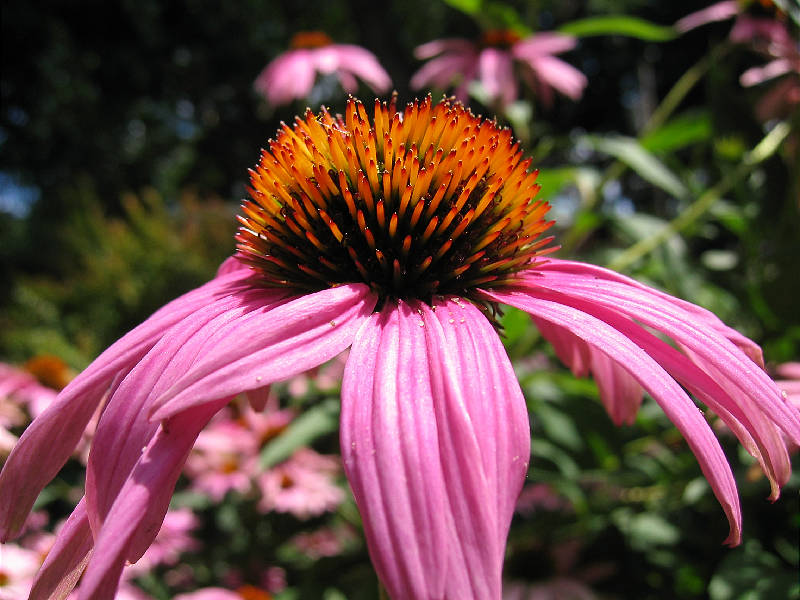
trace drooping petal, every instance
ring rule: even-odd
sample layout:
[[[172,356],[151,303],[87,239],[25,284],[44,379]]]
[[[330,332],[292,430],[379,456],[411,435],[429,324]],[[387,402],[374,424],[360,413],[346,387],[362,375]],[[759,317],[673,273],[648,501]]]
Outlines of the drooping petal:
[[[334,357],[350,345],[355,333],[371,312],[378,299],[364,284],[347,284],[302,296],[268,310],[251,312],[222,326],[204,341],[198,359],[187,372],[159,397],[152,407],[152,418],[162,419],[209,400],[230,396],[299,374]]]
[[[431,597],[442,596],[446,574],[447,531],[442,516],[447,502],[443,488],[435,417],[432,402],[424,335],[410,320],[414,313],[406,306],[398,307],[388,306],[379,314],[373,314],[358,332],[349,355],[342,385],[341,442],[344,467],[362,516],[373,565],[392,596],[396,598],[422,598],[429,590]]]
[[[315,66],[313,58],[313,50],[303,49],[293,49],[282,54],[269,63],[256,79],[254,85],[255,89],[264,96],[269,103],[275,106],[288,103],[297,98],[305,98],[312,89],[315,77]]]
[[[427,61],[412,77],[409,85],[414,89],[429,88],[446,89],[453,83],[459,81],[463,83],[472,79],[477,67],[477,54],[445,54]],[[460,101],[467,99],[459,97]]]
[[[641,387],[631,375],[617,363],[564,328],[543,320],[533,318],[540,332],[553,346],[558,356],[572,371],[575,376],[582,377],[594,374],[601,400],[613,422],[617,425],[633,423],[641,403],[643,391]]]
[[[220,326],[251,310],[268,308],[282,300],[285,293],[255,288],[225,297],[196,310],[189,316],[168,330],[159,341],[122,380],[110,396],[96,429],[87,466],[86,490],[87,510],[93,530],[96,536],[119,491],[141,454],[141,450],[155,433],[159,423],[148,420],[148,409],[158,394],[166,390],[175,380],[186,372],[197,358],[202,343]]]
[[[615,271],[591,264],[549,257],[546,261],[537,265],[536,270],[531,272],[529,276],[534,283],[538,277],[537,273],[544,272],[552,272],[582,276],[586,278],[618,282],[648,292],[691,314],[694,320],[700,320],[739,347],[750,359],[763,368],[764,364],[761,348],[751,340],[725,324],[713,313],[699,306],[648,286]]]
[[[628,371],[654,399],[681,432],[697,458],[701,468],[728,517],[731,530],[726,542],[734,545],[739,543],[741,538],[741,511],[735,482],[730,467],[718,442],[703,416],[681,387],[657,362],[630,339],[611,325],[589,313],[569,305],[555,293],[539,293],[530,286],[519,290],[485,291],[486,299],[511,305],[526,311],[539,318],[561,326],[607,355]]]
[[[698,11],[688,14],[676,22],[673,26],[678,32],[685,33],[700,26],[708,23],[730,19],[738,14],[741,9],[738,0],[723,0]]]
[[[442,420],[464,427],[458,433],[452,426],[446,431],[453,437],[455,447],[467,447],[471,442],[476,444],[475,452],[482,460],[489,493],[497,503],[497,526],[493,532],[502,555],[515,504],[527,472],[530,450],[530,432],[527,408],[514,371],[498,335],[486,318],[473,304],[455,299],[435,302],[432,309],[421,303],[417,307],[425,319],[429,355],[442,357],[431,362],[434,397],[447,399],[435,404]],[[459,452],[460,461],[444,463],[453,471],[449,474],[455,478],[462,476],[472,462]],[[466,512],[461,517],[469,519]],[[438,319],[438,328],[433,318]]]
[[[96,536],[95,548],[81,583],[79,600],[97,600],[114,596],[125,561],[131,553],[130,546],[139,546],[140,550],[134,554],[141,554],[156,536],[164,519],[175,484],[188,454],[200,431],[210,419],[228,400],[222,399],[174,416],[163,423],[149,445],[144,450],[108,514],[108,518]]]
[[[478,60],[478,76],[488,96],[504,105],[510,104],[517,98],[517,83],[513,73],[511,54],[507,51],[493,48],[486,48],[480,54]]]
[[[282,292],[255,288],[219,303],[198,311],[173,329],[135,368],[114,393],[98,426],[87,470],[87,502],[93,530],[97,532],[139,457],[141,448],[147,444],[156,431],[157,421],[202,405],[290,377],[325,362],[350,345],[356,330],[372,309],[375,300],[366,287],[354,285],[338,287],[293,299],[282,299]],[[175,399],[159,412],[159,399]]]
[[[474,43],[468,40],[459,38],[447,38],[445,39],[439,39],[430,41],[415,48],[414,55],[417,59],[424,60],[445,52],[477,55],[477,49]]]
[[[392,84],[390,76],[383,68],[374,54],[359,46],[344,44],[333,45],[338,53],[341,69],[351,73],[363,80],[373,91],[380,94],[388,91]]]
[[[542,83],[555,89],[573,100],[579,100],[588,82],[586,76],[579,70],[562,60],[552,56],[538,56],[526,61],[538,80]]]
[[[85,499],[81,499],[73,512],[58,532],[56,540],[36,575],[30,591],[29,600],[61,600],[67,597],[77,583],[91,555],[93,540],[91,530],[85,508]]]
[[[248,269],[232,268],[201,287],[169,303],[102,353],[93,363],[61,391],[56,401],[33,422],[23,434],[6,462],[0,475],[0,540],[5,541],[17,535],[39,492],[58,472],[77,445],[86,426],[116,378],[123,376],[144,356],[170,327],[195,311],[218,298],[223,298],[241,289],[252,272]]]
[[[696,312],[683,309],[684,303],[677,303],[669,296],[655,293],[645,286],[631,286],[624,283],[585,277],[550,270],[535,278],[525,279],[531,284],[527,289],[548,289],[616,311],[666,334],[681,346],[704,371],[711,374],[725,387],[740,392],[743,398],[751,399],[754,417],[770,421],[782,429],[796,443],[800,442],[800,414],[782,398],[780,392],[764,370],[750,358],[712,323],[694,317]]]
[[[499,339],[487,321],[473,305],[442,300],[433,310],[426,305],[388,305],[361,328],[349,357],[343,383],[341,440],[344,465],[363,519],[371,556],[381,579],[393,598],[424,599],[499,598],[503,551],[514,502],[524,480],[529,453],[529,430],[524,400]]]
[[[528,59],[539,56],[556,54],[572,50],[577,44],[578,40],[573,36],[552,32],[542,32],[516,42],[513,46],[511,51],[514,56],[521,59]]]

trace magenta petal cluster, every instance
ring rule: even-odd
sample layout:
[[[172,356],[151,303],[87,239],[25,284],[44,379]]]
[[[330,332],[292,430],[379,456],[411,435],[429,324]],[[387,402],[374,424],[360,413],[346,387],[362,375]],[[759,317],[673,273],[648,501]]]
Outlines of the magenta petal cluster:
[[[95,411],[103,405],[87,467],[86,494],[64,526],[35,580],[31,599],[68,593],[81,576],[79,600],[113,598],[126,563],[139,560],[162,525],[176,481],[201,430],[235,395],[256,391],[322,364],[349,348],[342,384],[341,460],[362,517],[370,555],[383,585],[394,600],[500,600],[503,557],[511,519],[530,461],[530,435],[526,403],[494,324],[492,306],[509,305],[527,311],[563,361],[579,375],[593,374],[611,418],[619,424],[633,421],[643,393],[648,392],[683,434],[729,520],[728,544],[740,543],[742,522],[736,482],[720,446],[695,398],[726,423],[770,479],[773,499],[791,474],[786,443],[800,444],[800,412],[764,372],[760,348],[703,309],[596,266],[543,256],[546,204],[533,200],[538,186],[509,133],[448,102],[432,107],[429,99],[400,112],[377,102],[374,127],[361,104],[351,99],[346,118],[310,115],[283,129],[266,154],[253,175],[253,201],[244,205],[238,255],[225,262],[214,280],[168,304],[101,354],[24,432],[0,474],[0,540],[18,535],[39,492],[67,460]],[[377,151],[392,171],[375,172]]]
[[[574,100],[580,99],[588,80],[579,70],[554,55],[574,49],[577,41],[573,36],[550,32],[543,32],[521,39],[509,32],[490,32],[485,36],[488,41],[479,44],[465,39],[446,39],[434,40],[416,48],[415,56],[419,59],[428,61],[412,76],[411,86],[416,89],[448,89],[455,85],[455,97],[465,102],[468,96],[468,87],[471,81],[479,81],[490,100],[503,108],[518,98],[518,75],[532,89],[537,97],[547,106],[552,104],[555,90]]]
[[[357,78],[363,80],[376,94],[382,94],[388,91],[391,86],[391,78],[383,68],[374,54],[360,46],[349,44],[335,44],[326,36],[318,32],[311,32],[294,36],[300,39],[300,44],[310,39],[309,47],[295,47],[276,57],[260,73],[254,83],[255,89],[273,106],[287,104],[294,100],[308,97],[313,87],[317,74],[335,74],[345,92],[356,93],[358,86]]]

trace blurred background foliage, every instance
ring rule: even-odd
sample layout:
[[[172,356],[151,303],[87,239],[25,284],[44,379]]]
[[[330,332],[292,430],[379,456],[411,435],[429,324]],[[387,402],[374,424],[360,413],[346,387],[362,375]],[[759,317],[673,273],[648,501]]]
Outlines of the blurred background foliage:
[[[579,35],[579,46],[561,57],[584,73],[589,82],[579,102],[560,98],[549,108],[528,93],[497,117],[514,129],[541,171],[542,195],[552,203],[560,254],[612,267],[707,308],[763,345],[769,366],[800,358],[800,235],[800,116],[797,111],[766,121],[755,113],[765,86],[741,87],[740,74],[764,60],[749,47],[730,42],[731,19],[679,34],[671,24],[701,6],[689,1],[612,0],[483,2],[476,0],[366,2],[139,0],[65,2],[11,1],[3,3],[0,137],[0,359],[18,364],[40,354],[55,354],[78,371],[109,344],[164,303],[207,280],[232,249],[238,201],[246,195],[247,171],[282,120],[290,122],[308,102],[272,108],[253,90],[253,81],[267,62],[285,50],[297,30],[325,30],[336,42],[360,44],[374,53],[391,76],[402,103],[427,92],[409,89],[410,76],[420,67],[413,48],[436,37],[477,38],[485,28],[506,27],[525,33],[559,29]],[[523,501],[512,526],[506,570],[510,588],[533,594],[531,585],[577,582],[601,598],[798,598],[798,475],[775,504],[764,502],[770,490],[731,438],[724,441],[741,486],[745,516],[744,545],[731,551],[721,546],[727,524],[689,450],[656,406],[646,402],[634,426],[617,429],[604,414],[593,382],[577,380],[559,365],[524,315],[510,310],[504,319],[506,343],[528,397],[534,436],[527,509]],[[230,564],[246,565],[254,556],[286,570],[288,585],[276,598],[375,598],[377,594],[352,501],[311,523],[280,515],[260,516],[246,500],[230,494],[220,506],[177,495],[203,517],[204,551],[188,556],[196,585],[218,585]],[[282,392],[281,403],[310,411],[269,444],[280,458],[302,445],[336,453],[336,391],[312,391],[301,394]],[[312,558],[284,545],[290,537],[325,521],[357,531],[336,557]],[[744,12],[781,21],[797,36],[792,1],[749,3]],[[330,79],[320,79],[309,100],[342,111],[346,96]],[[174,593],[157,569],[141,581],[148,592],[164,599]],[[495,113],[476,96],[470,102],[476,112]],[[628,15],[618,21],[596,20],[609,15]]]

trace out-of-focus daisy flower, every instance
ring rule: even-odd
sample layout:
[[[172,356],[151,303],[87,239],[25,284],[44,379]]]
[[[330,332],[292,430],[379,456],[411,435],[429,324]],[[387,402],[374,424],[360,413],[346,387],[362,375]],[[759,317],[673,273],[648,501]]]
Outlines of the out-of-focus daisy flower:
[[[335,75],[344,90],[349,93],[355,93],[358,87],[357,78],[362,79],[376,94],[382,94],[388,91],[391,86],[391,79],[379,62],[375,55],[360,46],[348,44],[337,44],[323,32],[313,31],[296,33],[290,43],[291,49],[272,60],[259,75],[255,82],[255,88],[273,106],[289,103],[293,100],[307,98],[312,90],[317,73]]]
[[[411,78],[411,86],[416,89],[430,88],[445,89],[455,86],[455,96],[463,102],[467,101],[469,84],[474,81],[479,82],[490,101],[502,108],[518,98],[518,76],[522,79],[545,105],[552,105],[554,89],[574,100],[580,99],[587,82],[586,77],[578,70],[554,55],[573,49],[577,42],[576,38],[559,33],[543,32],[524,38],[509,30],[493,30],[485,33],[477,43],[464,39],[439,39],[424,44],[416,48],[415,55],[418,59],[429,61]]]
[[[253,486],[253,478],[260,474],[259,452],[263,444],[282,432],[291,421],[294,415],[291,411],[272,408],[263,412],[257,412],[247,407],[241,407],[238,417],[230,410],[220,411],[206,428],[199,435],[186,462],[184,471],[190,481],[190,488],[205,494],[218,503],[231,490],[245,495]]]
[[[27,369],[0,362],[0,455],[7,455],[16,442],[17,438],[10,430],[27,425],[32,417],[37,417],[57,396],[58,390],[41,384],[35,375]],[[51,359],[42,357],[42,361],[30,361],[30,365],[55,364]],[[62,383],[61,378],[55,383]],[[64,363],[59,361],[60,366]]]
[[[182,508],[167,512],[158,533],[152,543],[139,561],[133,565],[127,572],[130,577],[145,573],[159,565],[173,566],[177,564],[182,553],[199,550],[202,544],[194,537],[193,532],[200,526],[200,520],[189,508]]]
[[[740,83],[746,88],[779,78],[783,78],[766,92],[756,106],[756,114],[762,122],[774,118],[783,118],[791,114],[800,103],[800,40],[791,35],[786,25],[773,19],[757,18],[742,16],[736,22],[730,33],[731,41],[748,45],[770,60],[766,64],[748,69],[740,76]]]
[[[349,526],[337,526],[335,527],[324,527],[315,531],[301,533],[293,537],[289,542],[293,547],[313,560],[325,557],[335,556],[341,553],[348,544],[356,540],[356,535]]]
[[[300,519],[307,519],[335,509],[344,499],[344,490],[335,483],[335,478],[342,470],[337,457],[323,456],[308,448],[303,448],[294,453],[289,459],[258,476],[257,481],[262,496],[257,508],[263,512],[273,511],[290,513]]]
[[[536,200],[536,174],[508,131],[448,100],[434,106],[429,97],[402,109],[376,101],[373,117],[352,98],[343,117],[311,113],[282,128],[252,172],[252,199],[243,204],[237,256],[226,261],[212,281],[168,304],[98,357],[23,434],[0,474],[0,539],[16,536],[41,489],[65,463],[98,405],[107,398],[87,467],[86,494],[60,532],[39,576],[44,593],[87,566],[80,583],[81,600],[113,597],[126,561],[135,562],[152,542],[164,518],[177,479],[200,430],[236,395],[284,380],[324,363],[350,346],[342,384],[341,441],[343,465],[364,523],[369,552],[381,581],[394,599],[446,598],[499,600],[506,537],[530,457],[530,432],[525,400],[493,322],[501,303],[529,312],[572,369],[612,380],[599,388],[612,391],[628,376],[653,397],[685,437],[730,522],[729,544],[741,542],[741,512],[734,476],[717,439],[689,393],[722,418],[767,474],[775,498],[792,471],[783,434],[800,443],[800,415],[764,371],[759,347],[703,309],[591,264],[545,257],[551,252],[547,203]],[[629,398],[614,418],[627,421],[638,405]],[[597,363],[595,353],[604,354],[612,366]]]
[[[18,600],[27,596],[34,578],[41,565],[41,554],[35,550],[25,548],[13,543],[9,543],[0,546],[0,600]]]

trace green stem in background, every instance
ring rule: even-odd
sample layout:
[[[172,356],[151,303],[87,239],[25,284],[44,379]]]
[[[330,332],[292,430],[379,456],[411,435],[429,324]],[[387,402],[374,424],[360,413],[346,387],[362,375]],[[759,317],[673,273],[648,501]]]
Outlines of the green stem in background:
[[[683,212],[655,234],[632,245],[614,259],[608,266],[611,270],[622,271],[649,253],[669,239],[669,238],[697,220],[721,197],[728,192],[743,179],[759,164],[773,155],[792,130],[789,122],[781,122],[772,129],[758,144],[755,148],[746,154],[741,163],[724,177],[715,185],[707,190]]]
[[[640,138],[660,127],[667,121],[688,94],[714,65],[728,53],[731,47],[728,43],[715,48],[712,52],[688,69],[673,86],[651,115],[639,134]],[[601,194],[601,190],[606,183],[619,177],[627,170],[628,166],[617,159],[607,169],[596,185],[597,192],[588,196],[581,208],[583,212],[591,210]],[[588,236],[589,231],[569,232],[564,236],[562,247],[568,249],[573,249],[584,239]]]

